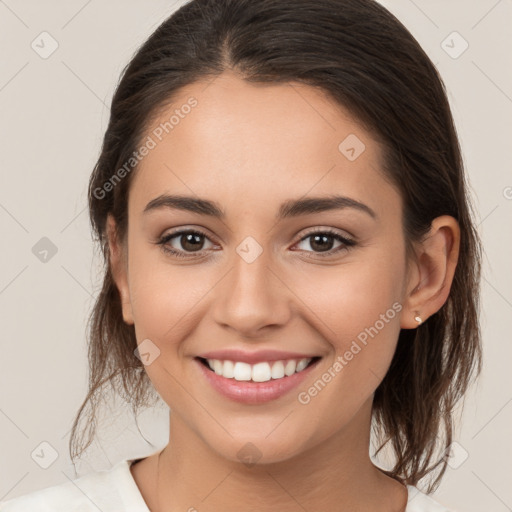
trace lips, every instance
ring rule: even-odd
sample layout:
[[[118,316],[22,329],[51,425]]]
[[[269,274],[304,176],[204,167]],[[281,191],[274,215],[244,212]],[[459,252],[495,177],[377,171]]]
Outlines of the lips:
[[[219,375],[209,367],[207,361],[199,357],[195,357],[195,366],[204,380],[210,384],[212,388],[229,400],[249,405],[263,404],[267,402],[272,401],[289,394],[293,390],[297,388],[317,367],[321,363],[322,357],[314,357],[308,366],[301,371],[282,378],[272,379],[264,382],[244,381],[240,381]]]

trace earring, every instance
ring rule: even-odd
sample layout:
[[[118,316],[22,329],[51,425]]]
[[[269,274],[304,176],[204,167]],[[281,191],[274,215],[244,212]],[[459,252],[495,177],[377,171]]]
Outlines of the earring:
[[[419,317],[419,312],[415,312],[418,314],[414,317],[414,319],[417,323],[418,321],[418,325],[422,323],[422,320],[420,316]]]

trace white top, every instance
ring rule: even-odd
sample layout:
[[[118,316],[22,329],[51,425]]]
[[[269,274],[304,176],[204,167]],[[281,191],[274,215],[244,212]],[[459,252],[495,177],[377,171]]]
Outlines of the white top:
[[[136,459],[126,459],[119,462],[110,469],[91,472],[74,480],[32,492],[7,501],[0,502],[0,512],[99,512],[150,512],[130,471],[130,466]],[[407,486],[408,492],[408,504],[405,512],[452,512],[413,486]]]

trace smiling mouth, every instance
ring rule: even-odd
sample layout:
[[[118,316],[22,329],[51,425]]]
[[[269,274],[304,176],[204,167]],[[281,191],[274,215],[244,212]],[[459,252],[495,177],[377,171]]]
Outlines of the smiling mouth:
[[[225,360],[223,361],[210,359],[210,360],[200,357],[195,358],[210,371],[222,377],[235,381],[243,381],[249,383],[256,383],[286,379],[295,374],[301,372],[317,363],[321,359],[321,355],[310,358],[274,361],[257,363],[252,365],[247,363]]]

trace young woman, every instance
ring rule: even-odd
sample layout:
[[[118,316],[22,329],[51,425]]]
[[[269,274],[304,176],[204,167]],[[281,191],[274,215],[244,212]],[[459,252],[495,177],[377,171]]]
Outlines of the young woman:
[[[478,318],[480,245],[473,223],[458,140],[442,80],[417,41],[395,17],[373,0],[193,0],[179,9],[154,32],[125,69],[113,99],[110,121],[88,191],[91,220],[106,259],[105,276],[90,322],[90,391],[75,421],[71,442],[72,456],[79,456],[91,442],[97,405],[109,382],[136,410],[161,397],[170,409],[169,444],[145,458],[123,460],[112,468],[9,501],[0,508],[6,512],[35,510],[165,512],[303,511],[430,512],[447,510],[428,496],[442,479],[454,430],[453,410],[480,369],[481,351]],[[88,442],[77,436],[79,420],[89,404]],[[378,466],[376,456],[386,446],[395,457],[389,469]],[[425,477],[430,479],[425,493],[415,486]]]

